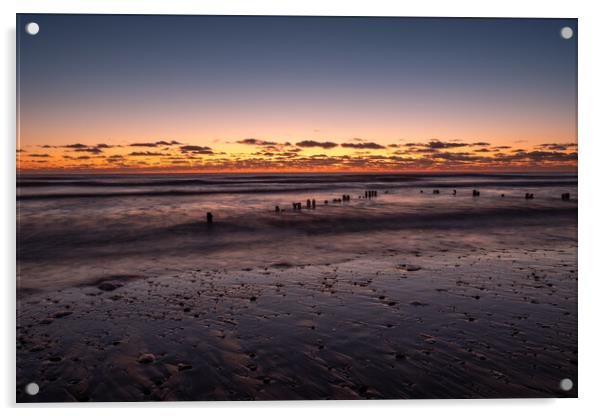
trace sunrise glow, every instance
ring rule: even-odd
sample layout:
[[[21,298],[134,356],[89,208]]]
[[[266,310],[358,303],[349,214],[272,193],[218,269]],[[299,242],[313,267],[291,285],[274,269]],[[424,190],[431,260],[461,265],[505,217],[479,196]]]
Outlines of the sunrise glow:
[[[20,64],[17,167],[22,172],[156,172],[498,170],[575,170],[577,162],[576,97],[576,39],[566,40],[556,33],[562,22],[551,20],[527,24],[519,20],[475,21],[468,31],[460,19],[434,20],[419,25],[410,19],[402,26],[389,19],[375,20],[349,19],[314,20],[229,17],[229,25],[217,25],[208,17],[202,20],[207,24],[183,25],[176,19],[162,21],[162,37],[144,21],[135,17],[109,33],[93,15],[82,19],[81,26],[60,25],[60,16],[41,17],[42,35],[21,38]],[[106,37],[133,39],[128,44],[107,41]],[[64,40],[78,37],[67,50],[63,45]]]

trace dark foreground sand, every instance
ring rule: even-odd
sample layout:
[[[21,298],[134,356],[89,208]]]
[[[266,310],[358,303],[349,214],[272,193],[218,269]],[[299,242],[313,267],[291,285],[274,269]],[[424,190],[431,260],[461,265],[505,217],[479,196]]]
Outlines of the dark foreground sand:
[[[198,268],[188,266],[157,276],[129,275],[105,276],[89,285],[46,292],[19,294],[17,346],[17,401],[253,400],[292,399],[573,397],[577,396],[577,312],[576,223],[572,220],[558,227],[492,228],[476,230],[411,230],[412,239],[402,232],[373,233],[373,244],[356,247],[356,254],[327,264],[312,264],[311,250],[304,251],[304,259],[281,250],[281,258],[267,264],[248,247],[248,268],[221,259],[221,267],[207,268],[207,260],[198,255]],[[40,384],[40,393],[33,398],[25,394],[24,386],[32,380]],[[576,383],[573,390],[565,393],[558,387],[561,379],[569,377]],[[328,240],[325,236],[312,250],[328,250]]]

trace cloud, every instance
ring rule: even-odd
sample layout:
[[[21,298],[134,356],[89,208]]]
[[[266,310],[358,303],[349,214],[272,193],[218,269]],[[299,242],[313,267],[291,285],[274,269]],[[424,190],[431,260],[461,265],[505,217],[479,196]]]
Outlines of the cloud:
[[[501,169],[558,168],[575,167],[577,160],[577,143],[545,143],[533,148],[522,149],[511,146],[492,146],[488,143],[457,140],[446,141],[435,139],[429,141],[388,145],[351,138],[342,144],[324,140],[302,140],[296,143],[274,142],[250,138],[236,142],[258,147],[252,148],[253,153],[242,152],[226,153],[215,151],[210,146],[187,145],[174,141],[163,140],[147,143],[134,143],[130,153],[103,156],[103,150],[112,147],[125,147],[102,143],[91,145],[76,143],[64,145],[36,145],[37,149],[43,147],[68,149],[59,161],[67,169],[86,168],[139,168],[143,165],[159,170],[177,169],[282,171],[286,170],[309,171],[394,171],[413,169],[446,170]],[[34,169],[41,169],[44,162],[60,159],[61,155],[51,155],[44,153],[38,153],[22,163],[29,164]],[[301,151],[311,147],[315,151],[332,149],[338,146],[349,150],[344,155],[332,155],[321,154],[305,155]],[[87,164],[88,159],[106,159],[106,164]],[[145,165],[143,157],[152,157]]]
[[[210,155],[214,154],[213,150],[210,147],[204,146],[186,145],[184,146],[180,146],[180,151],[185,152],[183,153],[202,154]]]
[[[330,149],[338,146],[336,143],[327,141],[323,142],[320,142],[312,140],[304,140],[299,142],[298,143],[297,141],[296,146],[309,148],[312,147],[317,147],[325,149]]]
[[[425,147],[427,147],[431,149],[445,149],[452,148],[465,147],[470,145],[468,143],[456,142],[445,142],[437,140],[432,140],[426,144]]]
[[[111,156],[107,156],[107,158],[105,160],[109,163],[115,164],[123,166],[126,161],[125,157],[121,155],[109,155]]]
[[[78,158],[79,157],[75,157],[68,155],[63,155],[62,158],[66,160],[77,160]],[[84,157],[88,157],[90,156],[86,156]]]
[[[149,147],[166,146],[177,145],[181,145],[181,143],[177,141],[173,140],[169,141],[161,140],[160,141],[152,142],[147,142],[133,143],[128,146],[135,147]]]
[[[471,147],[476,146],[480,147],[484,146],[488,146],[491,144],[487,142],[477,142],[471,143],[465,142],[447,141],[435,140],[430,141],[426,143],[408,143],[404,145],[407,147],[420,147],[439,150],[440,149],[444,149],[466,147]]]
[[[276,151],[280,150],[282,147],[283,146],[269,145],[265,145],[267,146],[263,146],[263,150],[267,150]]]
[[[537,147],[542,148],[549,150],[558,151],[565,151],[577,147],[577,143],[574,143],[571,142],[567,143],[548,143],[542,144]]]
[[[131,147],[154,147],[159,146],[154,142],[145,142],[147,143],[141,142],[143,143],[132,143],[128,145]]]
[[[411,147],[405,151],[401,151],[401,150],[393,152],[396,154],[404,154],[408,152],[412,153],[416,153],[433,154],[438,152],[438,149],[422,148]]]
[[[278,143],[271,141],[266,141],[253,138],[248,138],[246,139],[237,141],[236,143],[241,144],[248,145],[265,146],[269,146],[278,145]]]
[[[102,153],[102,150],[99,148],[93,147],[89,147],[91,148],[79,148],[74,150],[74,152],[85,152],[89,153],[96,154]]]
[[[449,161],[474,161],[480,158],[469,153],[463,152],[454,153],[450,152],[445,152],[443,153],[437,153],[431,157],[437,159],[441,159]]]
[[[554,161],[558,162],[575,161],[579,158],[576,152],[569,153],[565,153],[556,151],[532,151],[530,152],[520,152],[512,156],[518,158],[522,158],[527,159],[533,161]]]
[[[372,142],[362,142],[358,143],[344,143],[340,145],[345,148],[364,149],[385,149],[385,146]]]
[[[133,152],[129,153],[129,156],[166,156],[166,154],[162,153],[146,151],[142,152]]]
[[[79,143],[70,144],[59,147],[70,149],[74,149],[71,151],[78,152],[85,152],[95,154],[102,153],[102,149],[114,147],[103,143],[95,145],[86,145]],[[53,146],[45,145],[42,147],[51,147]]]

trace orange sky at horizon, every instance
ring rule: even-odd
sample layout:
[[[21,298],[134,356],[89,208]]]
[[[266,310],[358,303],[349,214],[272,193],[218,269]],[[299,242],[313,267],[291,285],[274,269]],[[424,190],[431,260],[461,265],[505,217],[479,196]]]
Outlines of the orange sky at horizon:
[[[65,103],[55,107],[33,105],[18,115],[18,169],[23,172],[86,171],[144,172],[211,171],[367,171],[529,169],[564,169],[576,166],[576,158],[563,160],[561,155],[551,153],[548,161],[544,154],[537,154],[536,160],[512,158],[514,151],[535,152],[545,150],[547,144],[576,144],[576,115],[548,108],[541,112],[535,107],[527,113],[509,106],[502,111],[498,105],[476,107],[465,102],[461,109],[429,107],[425,104],[408,107],[407,111],[387,110],[387,105],[369,99],[350,108],[347,104],[329,108],[300,103],[294,108],[275,109],[273,105],[253,108],[230,108],[230,112],[219,106],[207,112],[201,112],[193,106],[185,111],[174,111],[161,104],[158,98],[141,106],[126,108],[122,105]],[[436,148],[430,154],[424,147],[412,148],[408,143],[428,143],[432,141],[453,144],[448,147]],[[266,153],[266,146],[240,143],[251,137],[260,142],[273,142],[277,147]],[[337,144],[330,147],[297,147],[296,143],[307,141]],[[381,147],[361,149],[340,146],[345,143],[375,143]],[[210,147],[211,152],[195,153],[181,151],[182,146]],[[141,144],[161,142],[178,142],[173,146],[135,146]],[[453,143],[487,143],[487,146],[454,146]],[[575,145],[560,150],[571,153]],[[443,149],[444,159],[437,158]],[[107,145],[97,150],[98,144]],[[69,147],[78,144],[80,149]]]
[[[17,151],[17,169],[21,172],[117,172],[126,173],[163,172],[167,173],[186,172],[336,172],[421,171],[554,170],[574,170],[577,165],[576,141],[529,141],[517,139],[510,142],[487,140],[464,141],[459,139],[445,140],[419,140],[375,141],[358,138],[343,140],[306,139],[292,141],[247,138],[227,141],[214,140],[204,145],[183,140],[167,139],[157,139],[145,141],[104,141],[49,144],[27,144]]]

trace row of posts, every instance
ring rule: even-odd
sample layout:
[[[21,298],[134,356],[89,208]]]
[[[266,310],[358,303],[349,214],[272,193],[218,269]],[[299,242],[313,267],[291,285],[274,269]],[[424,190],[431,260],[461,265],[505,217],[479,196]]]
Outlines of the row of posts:
[[[374,198],[378,196],[378,192],[375,190],[366,190],[364,196],[367,200],[368,199]]]
[[[564,193],[560,195],[562,200],[566,201],[570,200],[570,193]],[[472,196],[475,197],[479,197],[481,192],[473,188],[472,192]],[[525,199],[534,199],[534,194],[532,193],[525,193]],[[437,195],[441,193],[438,189],[434,189],[432,193]],[[454,196],[457,195],[457,191],[454,189],[452,193]],[[502,193],[500,196],[503,198],[506,195]],[[419,193],[423,193],[422,189]]]
[[[378,196],[378,191],[374,190],[366,190],[364,194],[364,199],[371,199]],[[336,198],[331,201],[334,203],[347,202],[351,200],[351,195],[345,194],[340,198]],[[316,199],[306,199],[305,209],[316,209]],[[302,210],[302,202],[292,202],[293,211],[298,211]],[[213,224],[213,214],[210,212],[206,212],[206,220],[207,224]],[[560,198],[564,201],[570,201],[570,193],[562,193]],[[472,193],[472,197],[479,197],[481,192],[473,188]],[[525,193],[525,199],[534,199],[534,193]],[[275,212],[279,213],[285,210],[276,205],[275,208]],[[440,193],[439,189],[434,189],[433,194],[439,195]],[[452,193],[454,196],[458,193],[455,188]],[[328,205],[329,201],[324,199],[324,205]],[[501,198],[506,195],[501,194]],[[361,194],[358,199],[362,199]],[[424,193],[421,189],[420,194]]]
[[[332,203],[338,203],[347,202],[351,201],[351,195],[347,194],[343,194],[341,198],[336,198],[332,199]],[[305,205],[305,209],[316,209],[316,199],[307,199]],[[300,202],[293,202],[292,207],[293,211],[299,211],[303,209],[303,204]],[[377,191],[368,190],[370,191],[365,191],[365,198],[372,198],[377,196]],[[281,209],[278,204],[275,208],[275,212],[279,213],[284,211],[284,209]],[[329,201],[324,199],[324,205],[328,205]],[[360,200],[363,197],[359,196]]]

